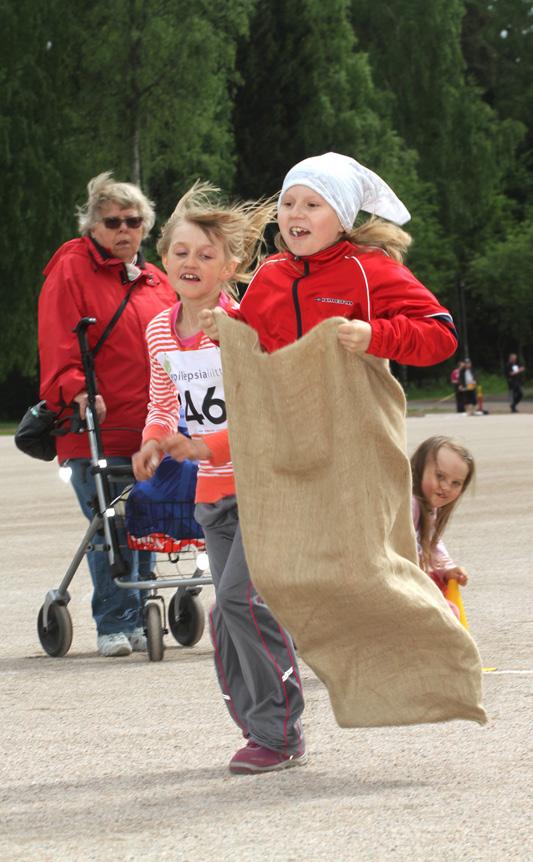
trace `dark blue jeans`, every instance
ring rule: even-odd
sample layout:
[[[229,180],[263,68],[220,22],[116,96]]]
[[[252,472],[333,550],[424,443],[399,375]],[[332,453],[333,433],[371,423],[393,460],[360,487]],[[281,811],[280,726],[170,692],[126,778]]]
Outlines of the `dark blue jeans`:
[[[92,611],[98,634],[108,634],[120,632],[130,632],[142,624],[142,593],[136,589],[125,589],[117,586],[111,575],[107,553],[103,551],[88,551],[86,555],[93,583]],[[77,458],[67,461],[72,470],[71,481],[83,513],[90,522],[94,516],[89,502],[97,495],[94,477],[90,471],[90,460]],[[128,580],[149,579],[153,566],[153,554],[144,551],[136,552],[122,546],[126,544],[126,536],[124,530],[119,530],[119,541],[123,558],[131,564],[131,574]],[[115,498],[130,483],[124,482],[113,482],[111,486],[111,494]],[[131,464],[131,460],[124,457],[107,457],[108,465],[118,465]],[[105,544],[104,533],[97,533],[93,540],[94,544]]]

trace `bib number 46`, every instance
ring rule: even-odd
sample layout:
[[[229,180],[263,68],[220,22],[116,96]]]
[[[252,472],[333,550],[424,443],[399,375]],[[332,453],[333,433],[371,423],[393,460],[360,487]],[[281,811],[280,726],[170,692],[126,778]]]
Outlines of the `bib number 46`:
[[[215,391],[215,387],[210,387],[206,393],[199,411],[194,404],[189,390],[185,390],[184,394],[185,406],[185,417],[187,421],[195,421],[203,426],[207,418],[210,423],[217,425],[226,422],[226,411],[224,399],[214,397]]]

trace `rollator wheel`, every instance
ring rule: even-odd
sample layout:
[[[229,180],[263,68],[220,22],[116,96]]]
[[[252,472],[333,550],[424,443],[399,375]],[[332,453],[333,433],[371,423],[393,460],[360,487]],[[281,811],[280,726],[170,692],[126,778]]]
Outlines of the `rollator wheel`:
[[[183,646],[193,646],[201,639],[205,625],[205,613],[203,605],[197,596],[186,590],[180,597],[179,592],[175,593],[170,601],[168,609],[168,625],[173,636],[178,643]],[[179,600],[178,613],[176,616],[176,604]]]
[[[147,642],[147,650],[150,661],[162,661],[164,650],[161,611],[159,605],[154,602],[145,605],[144,618]]]
[[[72,643],[73,631],[72,622],[69,612],[65,606],[57,603],[53,603],[48,607],[47,622],[47,627],[44,626],[44,604],[40,609],[37,622],[37,629],[40,642],[43,648],[47,654],[53,657],[60,657],[65,655],[68,651]]]

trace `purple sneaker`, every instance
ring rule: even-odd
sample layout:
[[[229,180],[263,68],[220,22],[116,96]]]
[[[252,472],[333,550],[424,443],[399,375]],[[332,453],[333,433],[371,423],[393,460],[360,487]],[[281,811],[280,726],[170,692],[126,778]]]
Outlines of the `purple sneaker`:
[[[307,755],[304,751],[293,754],[287,754],[269,749],[249,740],[246,746],[237,751],[229,763],[229,771],[235,774],[248,774],[279,770],[296,766],[304,765],[307,761]]]

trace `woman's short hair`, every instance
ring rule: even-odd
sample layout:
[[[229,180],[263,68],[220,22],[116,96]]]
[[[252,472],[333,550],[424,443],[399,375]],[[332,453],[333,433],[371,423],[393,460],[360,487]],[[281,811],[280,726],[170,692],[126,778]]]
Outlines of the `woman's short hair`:
[[[87,185],[88,197],[86,203],[76,209],[80,234],[87,236],[100,219],[104,208],[110,204],[114,204],[123,209],[135,208],[143,219],[143,238],[149,234],[155,222],[155,211],[153,202],[148,199],[136,185],[130,183],[114,181],[111,171],[107,171],[91,179]]]

